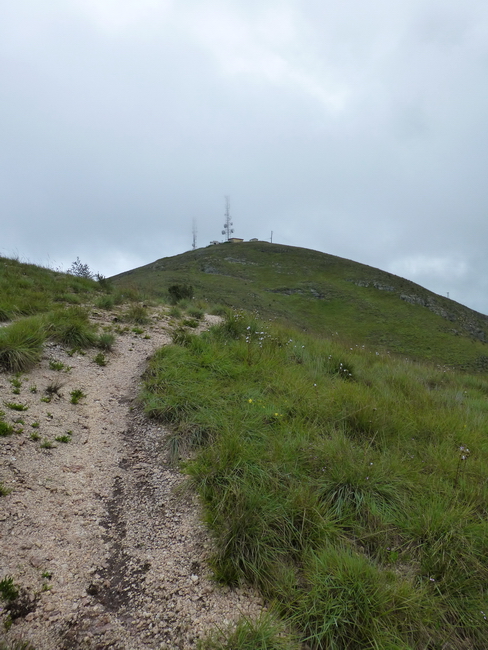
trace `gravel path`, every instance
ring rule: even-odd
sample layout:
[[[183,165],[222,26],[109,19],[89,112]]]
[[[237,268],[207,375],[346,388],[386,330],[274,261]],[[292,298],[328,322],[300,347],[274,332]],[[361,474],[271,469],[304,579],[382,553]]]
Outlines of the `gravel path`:
[[[9,613],[4,609],[0,614],[0,641],[28,641],[38,650],[103,649],[132,650],[174,648],[194,648],[198,639],[216,625],[222,627],[243,615],[257,617],[263,607],[258,597],[250,591],[221,589],[210,580],[206,562],[212,543],[200,522],[199,505],[194,495],[175,490],[184,480],[178,471],[168,465],[162,449],[167,430],[144,416],[136,400],[141,376],[154,349],[170,342],[167,319],[156,313],[142,335],[131,332],[118,336],[113,352],[106,355],[109,363],[103,368],[94,363],[95,352],[70,357],[59,345],[47,345],[41,365],[21,378],[20,394],[13,394],[12,375],[0,375],[0,406],[10,423],[21,417],[23,433],[0,439],[0,483],[13,491],[0,499],[0,579],[10,575],[22,590],[10,614],[13,622],[8,632],[3,625]],[[86,396],[77,404],[70,404],[70,392],[80,388]],[[5,406],[10,401],[29,407],[20,413]],[[72,367],[68,371],[49,368],[53,360]],[[61,383],[50,402],[44,401],[47,388],[55,389]],[[57,442],[54,438],[68,436],[69,443]],[[103,314],[94,315],[103,324]]]

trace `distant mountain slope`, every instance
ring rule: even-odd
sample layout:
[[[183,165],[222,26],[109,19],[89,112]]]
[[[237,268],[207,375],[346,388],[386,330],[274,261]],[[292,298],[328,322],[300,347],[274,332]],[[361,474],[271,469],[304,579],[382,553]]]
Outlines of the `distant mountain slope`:
[[[329,336],[339,336],[350,344],[372,346],[418,359],[425,359],[466,368],[488,369],[488,317],[402,278],[369,266],[317,251],[263,242],[248,242],[236,244],[224,243],[158,260],[152,263],[113,277],[116,286],[136,288],[154,295],[164,295],[172,283],[188,283],[194,287],[195,298],[259,312],[262,317],[282,320],[309,331]]]

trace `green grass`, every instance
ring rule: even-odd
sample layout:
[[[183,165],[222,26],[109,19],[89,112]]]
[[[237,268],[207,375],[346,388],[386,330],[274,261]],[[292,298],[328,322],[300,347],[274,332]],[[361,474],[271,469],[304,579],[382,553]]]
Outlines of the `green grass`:
[[[58,309],[42,316],[23,318],[0,329],[0,368],[9,372],[24,372],[37,364],[41,357],[45,340],[49,338],[72,348],[81,349],[93,346],[99,341],[93,326],[89,323],[87,310],[81,307],[67,307],[62,310]],[[70,366],[66,366],[61,362],[50,360],[50,368],[57,370],[68,370]]]
[[[3,496],[7,496],[12,491],[8,488],[6,488],[0,481],[0,497]]]
[[[110,332],[104,332],[99,335],[97,343],[97,347],[104,351],[108,352],[113,350],[113,348],[115,341],[115,335]]]
[[[5,576],[0,582],[0,597],[3,601],[8,602],[14,600],[18,597],[19,593],[18,587],[16,586],[12,577],[10,576]]]
[[[54,360],[50,360],[49,363],[49,367],[51,370],[60,371],[64,371],[62,370],[68,371],[72,368],[68,366],[67,366],[62,362]]]
[[[172,461],[184,460],[184,470],[203,501],[204,519],[215,540],[216,551],[210,562],[216,580],[231,586],[246,581],[261,590],[265,598],[275,603],[286,627],[311,648],[364,649],[393,648],[482,648],[488,632],[486,589],[488,582],[488,450],[486,426],[488,379],[383,355],[362,345],[345,346],[338,342],[263,323],[240,311],[199,337],[181,332],[173,337],[177,345],[161,348],[152,359],[142,396],[147,414],[172,427],[167,453]]]
[[[139,304],[135,303],[130,305],[123,315],[124,320],[141,325],[147,324],[149,321],[148,311],[146,306]]]
[[[93,304],[106,309],[130,300],[140,300],[141,296],[133,289],[112,293],[111,283],[103,278],[98,281],[52,270],[6,258],[0,257],[0,321],[14,321],[0,328],[0,370],[15,373],[27,371],[38,363],[41,357],[45,341],[50,339],[74,350],[80,351],[97,345],[102,349],[110,350],[114,340],[111,334],[98,336],[95,327],[90,323],[89,314]],[[15,394],[19,394],[20,387],[16,387]]]
[[[488,370],[488,356],[485,342],[488,338],[488,318],[444,297],[436,295],[416,284],[387,272],[321,252],[263,242],[246,242],[242,244],[225,244],[199,249],[152,263],[113,278],[113,283],[120,290],[131,287],[156,297],[165,295],[169,287],[175,285],[192,285],[195,299],[188,304],[188,310],[199,300],[218,305],[220,314],[230,307],[256,311],[265,320],[271,319],[320,336],[334,337],[348,345],[363,344],[379,352],[389,352],[415,359],[484,371]],[[184,303],[179,302],[175,317],[179,317]]]
[[[71,436],[68,434],[64,434],[59,436],[58,436],[54,439],[58,442],[63,443],[67,443],[71,442]]]
[[[202,309],[194,307],[187,309],[187,315],[192,319],[199,321],[203,320],[205,313],[203,309]]]
[[[45,330],[42,319],[38,317],[30,317],[0,328],[0,368],[6,371],[15,373],[26,371],[35,365],[39,360],[41,356],[46,336]]]
[[[107,295],[109,296],[103,296],[99,298],[95,301],[95,306],[98,308],[106,310],[112,310],[115,305],[115,300],[113,296]]]
[[[0,418],[0,438],[9,436],[15,433],[15,429],[11,425]]]
[[[91,347],[95,345],[97,341],[97,336],[93,327],[89,322],[89,318],[88,311],[81,307],[71,307],[52,312],[49,316],[48,330],[50,338],[69,347],[80,349]]]
[[[85,398],[86,396],[82,390],[80,389],[75,389],[70,393],[71,399],[70,397],[70,402],[73,404],[77,404],[79,403],[81,399]]]
[[[100,352],[93,358],[94,363],[95,363],[101,367],[103,367],[107,365],[107,360],[105,356],[102,352]]]
[[[24,404],[13,402],[5,402],[5,406],[11,410],[22,412],[28,410],[28,406]]]
[[[83,301],[87,302],[101,296],[105,293],[104,287],[95,281],[55,271],[32,264],[23,263],[18,260],[0,257],[0,317],[5,321],[16,319],[20,317],[46,313],[52,310],[55,302],[72,303]]]
[[[198,646],[198,650],[299,650],[300,646],[297,641],[287,631],[279,620],[270,614],[264,614],[256,621],[246,618],[241,618],[235,627],[228,630],[220,630],[204,639]]]

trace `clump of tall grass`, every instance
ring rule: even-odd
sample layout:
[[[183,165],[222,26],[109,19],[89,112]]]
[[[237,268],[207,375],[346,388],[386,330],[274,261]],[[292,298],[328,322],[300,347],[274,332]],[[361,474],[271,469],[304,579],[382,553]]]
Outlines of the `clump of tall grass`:
[[[296,638],[291,635],[277,618],[270,614],[263,614],[255,621],[245,617],[240,619],[236,625],[227,630],[222,630],[210,635],[198,645],[199,650],[299,650],[300,646]]]
[[[136,303],[132,303],[124,313],[123,318],[126,321],[138,324],[147,324],[149,321],[149,316],[147,307],[144,305]]]
[[[287,623],[310,648],[365,648],[464,647],[482,647],[488,625],[484,617],[488,564],[488,511],[486,423],[487,380],[376,355],[363,348],[342,347],[339,343],[260,323],[251,315],[234,312],[208,332],[159,351],[151,361],[142,395],[147,414],[175,427],[170,443],[174,460],[189,455],[183,466],[203,502],[205,521],[216,542],[211,564],[216,579],[226,584],[252,583],[275,603]]]
[[[106,296],[102,296],[95,301],[95,306],[100,309],[109,310],[113,309],[113,308],[115,304],[115,300],[113,296],[111,295],[104,295]]]
[[[14,427],[0,418],[0,437],[6,437],[14,434],[16,432],[15,431]]]
[[[40,359],[46,336],[44,324],[42,320],[38,317],[32,317],[20,320],[0,329],[0,367],[9,372],[22,372],[34,366]]]
[[[198,321],[201,321],[204,317],[205,313],[203,309],[196,307],[192,307],[186,310],[186,312],[189,317]]]
[[[101,350],[108,351],[112,351],[115,341],[115,335],[111,332],[102,332],[98,337],[97,344],[97,348],[98,346]]]
[[[94,328],[90,323],[88,313],[86,309],[79,307],[70,307],[64,309],[52,312],[48,318],[48,330],[50,338],[70,347],[82,349],[96,345],[97,337]]]
[[[367,557],[347,548],[329,546],[316,553],[311,553],[306,562],[304,576],[308,589],[302,589],[289,606],[291,620],[301,632],[303,638],[312,648],[397,648],[426,647],[430,639],[426,628],[428,624],[437,623],[432,599],[425,588],[416,587],[411,581],[395,577],[393,573],[383,570],[369,561]]]

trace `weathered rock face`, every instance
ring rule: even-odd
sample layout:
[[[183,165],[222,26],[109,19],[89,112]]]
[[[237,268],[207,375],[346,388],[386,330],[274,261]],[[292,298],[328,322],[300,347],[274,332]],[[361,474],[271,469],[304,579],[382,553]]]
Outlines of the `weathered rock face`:
[[[389,291],[393,292],[396,290],[393,286],[382,283],[378,281],[370,281],[361,280],[353,282],[358,286],[363,287],[367,287],[372,286],[379,290],[384,291]]]
[[[457,324],[457,328],[453,332],[459,335],[464,334],[483,342],[488,341],[488,316],[476,312],[460,305],[446,298],[442,298],[424,290],[424,295],[413,293],[407,293],[395,287],[376,280],[360,280],[350,280],[357,286],[366,288],[373,287],[381,291],[387,291],[397,293],[400,299],[410,304],[423,307],[449,321]]]

